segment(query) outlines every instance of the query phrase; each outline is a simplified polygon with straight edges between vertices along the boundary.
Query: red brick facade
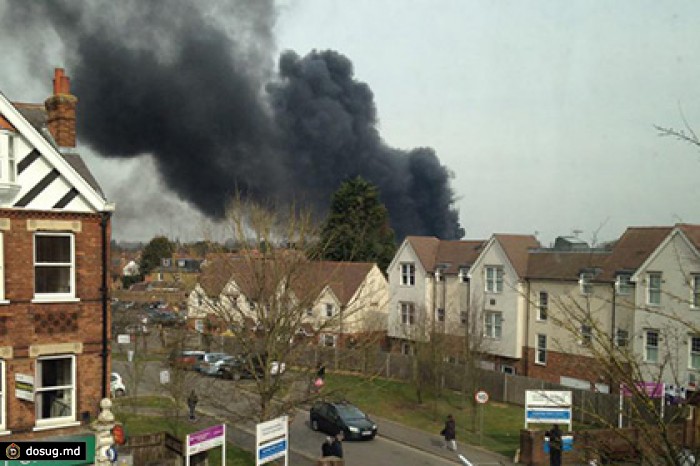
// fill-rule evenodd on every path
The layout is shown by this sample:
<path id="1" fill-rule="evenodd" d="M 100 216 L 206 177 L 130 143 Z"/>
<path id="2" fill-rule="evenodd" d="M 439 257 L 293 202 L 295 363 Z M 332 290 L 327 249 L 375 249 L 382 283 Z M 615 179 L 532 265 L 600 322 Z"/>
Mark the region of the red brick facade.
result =
<path id="1" fill-rule="evenodd" d="M 521 361 L 522 365 L 524 366 L 519 374 L 534 378 L 540 379 L 555 383 L 560 383 L 560 377 L 562 376 L 574 378 L 591 382 L 592 389 L 596 383 L 607 383 L 601 368 L 593 358 L 547 350 L 545 365 L 535 363 L 535 348 L 523 347 L 523 354 L 526 355 L 527 361 Z"/>
<path id="2" fill-rule="evenodd" d="M 110 226 L 108 219 L 104 225 L 100 214 L 57 213 L 0 209 L 0 219 L 10 219 L 9 229 L 2 230 L 4 246 L 5 293 L 6 304 L 0 304 L 0 347 L 12 347 L 12 357 L 5 360 L 6 374 L 5 400 L 7 409 L 6 430 L 11 432 L 10 438 L 19 440 L 38 437 L 66 435 L 81 429 L 79 425 L 36 432 L 35 403 L 15 397 L 16 374 L 30 375 L 38 379 L 36 358 L 30 354 L 32 348 L 49 344 L 73 344 L 77 349 L 74 353 L 76 373 L 74 394 L 76 398 L 75 421 L 94 420 L 99 411 L 99 403 L 103 394 L 103 387 L 108 390 L 110 368 L 108 354 L 103 359 L 103 306 L 107 306 L 107 343 L 109 339 L 109 301 L 103 294 L 103 257 L 109 257 L 109 251 L 103 251 L 103 239 L 106 234 L 106 248 L 109 248 Z M 34 231 L 28 227 L 28 220 L 47 220 L 79 222 L 80 227 L 74 231 L 75 301 L 47 303 L 34 302 Z M 102 380 L 103 373 L 107 373 L 107 380 Z M 107 361 L 106 371 L 102 362 Z"/>

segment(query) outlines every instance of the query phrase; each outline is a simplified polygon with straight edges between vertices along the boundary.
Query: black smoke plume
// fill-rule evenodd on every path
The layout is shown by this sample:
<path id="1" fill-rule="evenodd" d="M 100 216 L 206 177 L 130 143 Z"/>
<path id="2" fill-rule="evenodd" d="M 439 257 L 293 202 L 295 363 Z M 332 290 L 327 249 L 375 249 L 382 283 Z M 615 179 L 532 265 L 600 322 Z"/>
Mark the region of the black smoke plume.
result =
<path id="1" fill-rule="evenodd" d="M 405 151 L 391 148 L 383 142 L 377 128 L 377 114 L 371 89 L 355 78 L 351 60 L 334 51 L 314 51 L 302 57 L 291 51 L 282 53 L 275 73 L 272 59 L 275 46 L 272 31 L 276 17 L 273 1 L 193 2 L 186 0 L 152 1 L 133 0 L 77 2 L 71 1 L 32 2 L 8 0 L 9 7 L 4 9 L 3 28 L 28 47 L 42 47 L 48 31 L 53 31 L 63 44 L 74 92 L 79 98 L 79 138 L 105 157 L 134 157 L 151 153 L 166 184 L 176 193 L 212 218 L 221 217 L 234 189 L 256 199 L 295 199 L 310 202 L 321 215 L 327 208 L 330 197 L 344 179 L 359 175 L 377 185 L 399 238 L 409 234 L 454 239 L 462 236 L 448 169 L 442 165 L 430 147 Z"/>

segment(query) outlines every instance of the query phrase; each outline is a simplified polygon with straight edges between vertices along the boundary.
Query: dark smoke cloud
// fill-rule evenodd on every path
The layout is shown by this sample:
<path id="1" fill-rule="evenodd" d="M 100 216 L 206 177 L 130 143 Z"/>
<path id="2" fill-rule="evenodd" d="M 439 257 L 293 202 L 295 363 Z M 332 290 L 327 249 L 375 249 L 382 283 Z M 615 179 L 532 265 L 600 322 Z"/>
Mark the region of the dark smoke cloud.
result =
<path id="1" fill-rule="evenodd" d="M 31 2 L 10 0 L 3 23 L 22 43 L 41 47 L 36 38 L 47 28 L 54 29 L 66 48 L 68 74 L 72 77 L 74 93 L 79 97 L 79 132 L 81 140 L 106 157 L 136 157 L 150 152 L 167 186 L 210 217 L 221 217 L 225 203 L 236 189 L 257 199 L 303 199 L 323 214 L 333 193 L 344 179 L 359 175 L 377 184 L 390 213 L 392 225 L 400 238 L 407 234 L 432 235 L 447 239 L 462 237 L 450 182 L 451 175 L 430 148 L 401 151 L 384 144 L 377 130 L 377 113 L 369 86 L 355 79 L 351 60 L 334 51 L 312 52 L 302 58 L 292 51 L 281 54 L 278 74 L 274 74 L 272 28 L 276 17 L 273 2 L 258 0 L 219 3 L 178 0 L 165 1 L 73 2 L 69 1 Z"/>

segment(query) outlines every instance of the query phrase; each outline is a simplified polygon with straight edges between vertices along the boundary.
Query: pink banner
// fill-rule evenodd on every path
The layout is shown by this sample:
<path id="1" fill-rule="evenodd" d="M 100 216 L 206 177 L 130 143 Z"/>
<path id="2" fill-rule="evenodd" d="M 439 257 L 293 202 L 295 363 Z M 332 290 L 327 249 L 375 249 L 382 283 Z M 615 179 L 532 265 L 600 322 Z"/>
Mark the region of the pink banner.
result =
<path id="1" fill-rule="evenodd" d="M 650 398 L 660 398 L 664 397 L 664 384 L 661 382 L 638 382 L 634 385 L 636 385 L 638 391 L 646 394 Z M 633 395 L 632 391 L 625 385 L 621 383 L 620 390 L 621 394 L 628 397 Z"/>

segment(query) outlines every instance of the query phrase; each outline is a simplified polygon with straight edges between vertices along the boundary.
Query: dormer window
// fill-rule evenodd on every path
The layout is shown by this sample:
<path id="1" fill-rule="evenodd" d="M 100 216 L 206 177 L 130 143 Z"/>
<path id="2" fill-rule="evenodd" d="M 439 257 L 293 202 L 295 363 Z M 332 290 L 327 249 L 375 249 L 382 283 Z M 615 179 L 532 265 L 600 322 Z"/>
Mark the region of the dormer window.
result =
<path id="1" fill-rule="evenodd" d="M 16 137 L 12 131 L 6 130 L 0 130 L 0 200 L 4 201 L 8 201 L 14 198 L 20 188 L 16 181 L 17 172 L 16 167 L 15 149 Z"/>
<path id="2" fill-rule="evenodd" d="M 579 283 L 581 294 L 586 295 L 591 295 L 593 288 L 593 286 L 591 282 L 593 275 L 591 272 L 582 272 L 579 277 Z"/>
<path id="3" fill-rule="evenodd" d="M 623 273 L 617 275 L 616 284 L 616 288 L 618 295 L 630 295 L 633 290 L 633 285 L 631 282 L 631 275 Z"/>

